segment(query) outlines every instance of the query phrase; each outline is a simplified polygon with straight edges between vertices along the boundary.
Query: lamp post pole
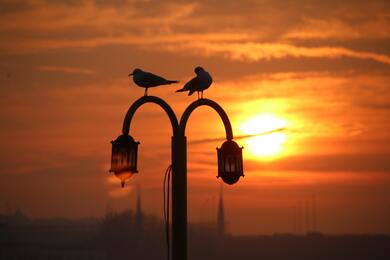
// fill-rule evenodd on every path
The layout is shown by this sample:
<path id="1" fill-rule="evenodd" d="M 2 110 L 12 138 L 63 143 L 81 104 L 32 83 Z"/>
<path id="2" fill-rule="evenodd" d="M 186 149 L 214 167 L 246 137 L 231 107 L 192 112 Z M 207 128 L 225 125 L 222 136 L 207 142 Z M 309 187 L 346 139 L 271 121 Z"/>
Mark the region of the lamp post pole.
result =
<path id="1" fill-rule="evenodd" d="M 219 115 L 223 122 L 226 133 L 226 138 L 229 142 L 233 139 L 233 135 L 231 125 L 227 115 L 223 109 L 214 101 L 207 99 L 199 99 L 190 104 L 184 112 L 182 116 L 179 124 L 176 116 L 171 107 L 165 101 L 160 98 L 152 96 L 143 96 L 134 102 L 130 107 L 125 117 L 122 132 L 124 135 L 128 135 L 130 130 L 131 121 L 135 113 L 139 107 L 146 103 L 153 103 L 159 105 L 166 113 L 170 120 L 173 134 L 172 139 L 171 156 L 173 173 L 172 174 L 172 260 L 187 260 L 187 150 L 187 143 L 185 133 L 186 124 L 191 113 L 199 106 L 208 106 L 214 109 Z"/>

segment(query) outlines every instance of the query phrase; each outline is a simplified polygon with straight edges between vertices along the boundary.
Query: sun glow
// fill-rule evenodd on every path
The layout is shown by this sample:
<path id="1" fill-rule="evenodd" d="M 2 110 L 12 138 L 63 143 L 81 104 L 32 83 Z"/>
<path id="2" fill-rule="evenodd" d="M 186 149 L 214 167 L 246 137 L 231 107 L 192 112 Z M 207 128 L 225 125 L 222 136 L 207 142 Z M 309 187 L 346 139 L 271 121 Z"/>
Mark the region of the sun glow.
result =
<path id="1" fill-rule="evenodd" d="M 279 155 L 283 152 L 283 146 L 287 138 L 286 134 L 282 130 L 286 128 L 287 122 L 277 117 L 272 114 L 261 114 L 253 117 L 241 124 L 240 131 L 245 135 L 251 135 L 262 134 L 258 136 L 251 137 L 245 140 L 245 144 L 244 146 L 249 153 L 251 157 L 273 158 Z M 280 133 L 276 131 L 281 130 Z M 265 134 L 268 132 L 270 132 L 269 134 Z M 265 133 L 263 136 L 262 133 Z"/>

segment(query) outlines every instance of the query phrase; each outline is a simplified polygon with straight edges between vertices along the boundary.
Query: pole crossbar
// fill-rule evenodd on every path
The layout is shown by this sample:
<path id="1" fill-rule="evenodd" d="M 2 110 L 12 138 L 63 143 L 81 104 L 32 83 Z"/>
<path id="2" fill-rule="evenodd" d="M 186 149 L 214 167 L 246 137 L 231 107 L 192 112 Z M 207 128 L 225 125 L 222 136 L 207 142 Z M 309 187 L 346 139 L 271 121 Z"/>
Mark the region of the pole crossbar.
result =
<path id="1" fill-rule="evenodd" d="M 128 135 L 130 130 L 131 122 L 132 119 L 135 113 L 143 104 L 148 103 L 153 103 L 159 105 L 165 111 L 169 118 L 171 123 L 173 135 L 175 135 L 179 133 L 179 126 L 177 118 L 174 112 L 170 106 L 162 99 L 158 97 L 152 96 L 143 96 L 137 100 L 131 105 L 126 114 L 125 117 L 123 124 L 122 133 Z"/>
<path id="2" fill-rule="evenodd" d="M 209 99 L 198 99 L 189 105 L 182 115 L 180 122 L 180 130 L 182 131 L 182 135 L 186 136 L 185 135 L 185 130 L 188 119 L 191 114 L 197 107 L 202 106 L 208 106 L 214 109 L 218 114 L 222 120 L 225 128 L 226 134 L 226 139 L 228 140 L 232 140 L 233 138 L 233 134 L 231 124 L 228 117 L 226 113 L 221 106 L 214 101 L 213 101 Z"/>

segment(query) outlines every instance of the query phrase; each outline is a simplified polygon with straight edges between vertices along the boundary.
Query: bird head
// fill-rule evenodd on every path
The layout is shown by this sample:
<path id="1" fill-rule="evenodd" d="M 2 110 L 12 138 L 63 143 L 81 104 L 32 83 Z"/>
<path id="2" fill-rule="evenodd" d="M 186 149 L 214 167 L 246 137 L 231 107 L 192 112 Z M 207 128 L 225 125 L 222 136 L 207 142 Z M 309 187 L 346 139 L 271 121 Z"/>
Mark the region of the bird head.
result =
<path id="1" fill-rule="evenodd" d="M 129 77 L 134 75 L 140 72 L 142 72 L 142 70 L 137 68 L 133 70 L 133 72 L 128 75 Z"/>
<path id="2" fill-rule="evenodd" d="M 198 66 L 194 69 L 194 71 L 197 75 L 198 74 L 204 71 L 204 69 L 202 67 Z"/>

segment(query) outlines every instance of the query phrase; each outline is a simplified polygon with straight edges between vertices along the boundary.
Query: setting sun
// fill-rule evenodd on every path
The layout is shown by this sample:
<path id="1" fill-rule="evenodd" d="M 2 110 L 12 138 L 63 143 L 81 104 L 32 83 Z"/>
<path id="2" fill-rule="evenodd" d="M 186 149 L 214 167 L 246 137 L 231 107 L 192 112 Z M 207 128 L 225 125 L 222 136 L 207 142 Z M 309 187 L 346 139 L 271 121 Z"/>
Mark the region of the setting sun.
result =
<path id="1" fill-rule="evenodd" d="M 252 137 L 246 140 L 245 145 L 251 156 L 258 157 L 272 157 L 281 154 L 283 149 L 283 145 L 287 138 L 286 134 L 281 132 L 271 132 L 283 129 L 286 127 L 286 121 L 283 120 L 277 117 L 272 114 L 260 114 L 244 122 L 240 127 L 241 133 L 248 135 L 255 135 L 270 132 L 272 133 Z"/>

